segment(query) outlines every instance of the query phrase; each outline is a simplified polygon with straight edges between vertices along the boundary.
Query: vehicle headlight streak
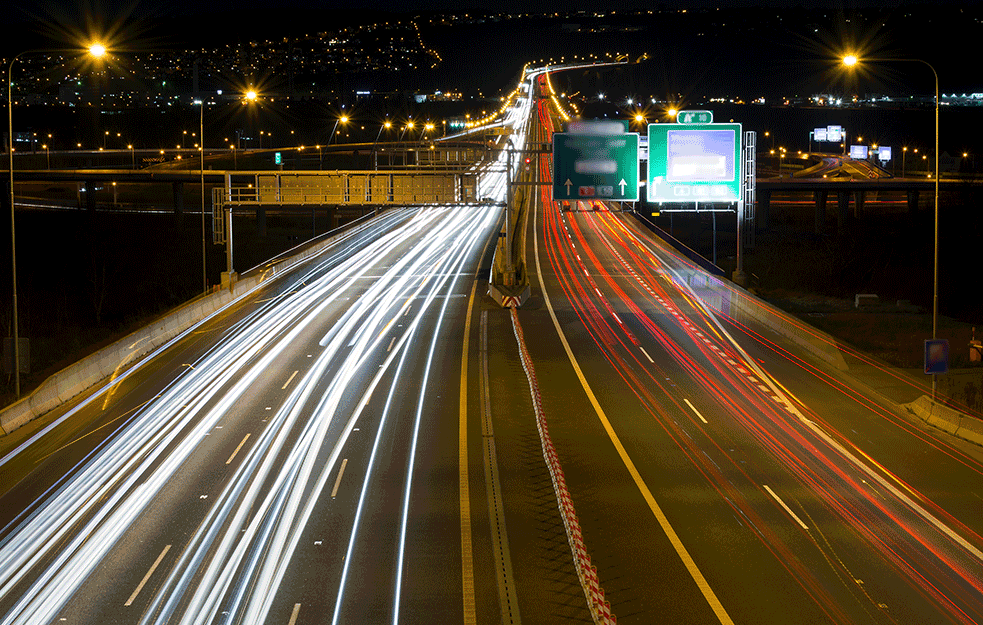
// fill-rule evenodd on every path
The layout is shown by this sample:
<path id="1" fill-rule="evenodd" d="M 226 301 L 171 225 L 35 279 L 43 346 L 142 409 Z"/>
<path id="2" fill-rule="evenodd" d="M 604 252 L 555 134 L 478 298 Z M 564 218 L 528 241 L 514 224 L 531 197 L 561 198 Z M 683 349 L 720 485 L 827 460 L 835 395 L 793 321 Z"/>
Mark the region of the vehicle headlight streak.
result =
<path id="1" fill-rule="evenodd" d="M 51 620 L 228 411 L 256 379 L 271 369 L 285 349 L 349 288 L 369 273 L 377 259 L 426 229 L 428 233 L 364 292 L 326 336 L 327 345 L 246 454 L 159 590 L 142 622 L 203 623 L 225 610 L 236 622 L 262 623 L 306 522 L 355 420 L 382 374 L 414 333 L 422 317 L 418 313 L 377 374 L 322 467 L 315 460 L 329 442 L 328 431 L 353 380 L 377 354 L 383 333 L 403 310 L 403 299 L 424 297 L 424 311 L 444 285 L 453 289 L 452 264 L 461 264 L 496 214 L 496 209 L 452 209 L 438 207 L 421 210 L 414 217 L 355 253 L 350 260 L 316 278 L 313 269 L 304 288 L 270 303 L 228 332 L 228 339 L 199 360 L 155 400 L 136 413 L 103 447 L 92 454 L 58 488 L 53 490 L 0 541 L 0 599 L 30 579 L 30 589 L 19 597 L 1 623 L 37 623 Z M 338 367 L 309 417 L 302 418 L 318 386 L 323 386 L 330 365 Z M 283 459 L 290 435 L 300 426 L 301 432 Z M 39 573 L 33 570 L 42 560 L 48 564 Z M 401 544 L 405 541 L 406 523 L 403 519 Z"/>

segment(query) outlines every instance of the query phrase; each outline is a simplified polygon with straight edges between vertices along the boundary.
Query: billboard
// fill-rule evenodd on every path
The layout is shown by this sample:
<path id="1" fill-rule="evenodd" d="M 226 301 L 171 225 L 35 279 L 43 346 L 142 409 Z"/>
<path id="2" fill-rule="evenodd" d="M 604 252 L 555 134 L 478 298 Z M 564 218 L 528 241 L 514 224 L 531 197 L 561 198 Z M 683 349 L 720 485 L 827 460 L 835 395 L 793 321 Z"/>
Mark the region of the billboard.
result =
<path id="1" fill-rule="evenodd" d="M 828 141 L 827 136 L 828 138 L 827 128 L 815 128 L 813 132 L 813 140 L 820 142 L 824 142 Z"/>
<path id="2" fill-rule="evenodd" d="M 842 126 L 838 125 L 829 125 L 826 129 L 826 133 L 827 137 L 826 141 L 835 143 L 843 141 L 843 131 Z"/>
<path id="3" fill-rule="evenodd" d="M 860 145 L 850 145 L 850 158 L 857 160 L 864 160 L 868 158 L 868 146 Z"/>
<path id="4" fill-rule="evenodd" d="M 741 125 L 732 123 L 722 124 L 649 124 L 649 163 L 648 200 L 656 202 L 735 202 L 740 199 L 741 187 Z"/>
<path id="5" fill-rule="evenodd" d="M 892 152 L 891 147 L 887 146 L 882 146 L 878 148 L 878 156 L 879 160 L 884 162 L 892 160 Z"/>

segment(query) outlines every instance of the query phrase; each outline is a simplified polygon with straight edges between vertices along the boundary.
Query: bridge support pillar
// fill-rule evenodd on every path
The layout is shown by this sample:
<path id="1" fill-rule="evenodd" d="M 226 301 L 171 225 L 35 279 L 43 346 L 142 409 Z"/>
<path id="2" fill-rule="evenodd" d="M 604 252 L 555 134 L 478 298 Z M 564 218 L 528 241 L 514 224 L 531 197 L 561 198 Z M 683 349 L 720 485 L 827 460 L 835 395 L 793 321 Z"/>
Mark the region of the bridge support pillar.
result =
<path id="1" fill-rule="evenodd" d="M 172 194 L 174 214 L 179 223 L 183 219 L 184 205 L 184 182 L 172 182 Z"/>
<path id="2" fill-rule="evenodd" d="M 848 212 L 850 201 L 851 192 L 847 191 L 839 191 L 837 194 L 837 227 L 839 232 L 844 232 L 847 220 L 849 215 Z"/>
<path id="3" fill-rule="evenodd" d="M 915 189 L 907 190 L 907 203 L 909 214 L 914 214 L 917 212 L 919 201 L 919 191 Z"/>
<path id="4" fill-rule="evenodd" d="M 337 211 L 336 207 L 332 206 L 326 207 L 327 219 L 327 230 L 332 230 L 338 227 L 337 218 Z"/>
<path id="5" fill-rule="evenodd" d="M 864 207 L 866 196 L 866 190 L 857 190 L 854 195 L 855 209 L 855 218 L 859 218 L 863 215 Z"/>
<path id="6" fill-rule="evenodd" d="M 826 205 L 828 191 L 824 190 L 818 190 L 814 192 L 815 207 L 814 214 L 814 234 L 823 234 L 825 229 Z"/>
<path id="7" fill-rule="evenodd" d="M 762 230 L 768 230 L 770 227 L 770 190 L 759 190 L 757 192 L 757 202 L 755 219 L 757 229 Z"/>
<path id="8" fill-rule="evenodd" d="M 95 187 L 97 182 L 93 180 L 85 180 L 86 198 L 86 210 L 90 215 L 95 213 L 96 207 Z"/>
<path id="9" fill-rule="evenodd" d="M 257 236 L 264 239 L 267 235 L 267 226 L 266 211 L 265 207 L 259 206 L 256 210 Z"/>

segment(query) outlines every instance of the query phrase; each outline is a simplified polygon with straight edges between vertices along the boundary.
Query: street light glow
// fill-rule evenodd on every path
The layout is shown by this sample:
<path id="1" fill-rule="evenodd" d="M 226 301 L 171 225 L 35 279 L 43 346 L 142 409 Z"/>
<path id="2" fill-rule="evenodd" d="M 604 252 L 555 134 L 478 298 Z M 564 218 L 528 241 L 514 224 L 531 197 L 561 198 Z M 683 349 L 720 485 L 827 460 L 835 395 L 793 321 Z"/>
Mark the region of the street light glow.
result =
<path id="1" fill-rule="evenodd" d="M 88 51 L 92 56 L 96 58 L 100 58 L 108 52 L 104 44 L 96 43 L 89 46 Z"/>
<path id="2" fill-rule="evenodd" d="M 855 55 L 847 55 L 842 58 L 843 64 L 847 66 L 855 66 L 858 62 L 858 57 Z"/>

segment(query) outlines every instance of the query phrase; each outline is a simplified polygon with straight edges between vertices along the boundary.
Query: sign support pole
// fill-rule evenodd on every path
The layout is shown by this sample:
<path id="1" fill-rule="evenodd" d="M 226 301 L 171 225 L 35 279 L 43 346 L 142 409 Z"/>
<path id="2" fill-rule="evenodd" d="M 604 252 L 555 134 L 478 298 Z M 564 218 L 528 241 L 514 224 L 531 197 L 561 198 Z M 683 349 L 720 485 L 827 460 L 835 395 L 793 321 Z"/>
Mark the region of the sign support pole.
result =
<path id="1" fill-rule="evenodd" d="M 507 141 L 508 145 L 507 158 L 507 183 L 506 206 L 506 270 L 505 285 L 510 287 L 514 285 L 514 269 L 512 255 L 512 244 L 513 230 L 511 222 L 512 206 L 512 165 L 514 145 L 510 137 Z"/>
<path id="2" fill-rule="evenodd" d="M 747 277 L 744 271 L 743 264 L 743 239 L 744 217 L 745 208 L 743 197 L 738 201 L 737 210 L 737 225 L 736 229 L 737 245 L 736 268 L 732 275 L 732 282 L 744 288 L 747 284 Z"/>

